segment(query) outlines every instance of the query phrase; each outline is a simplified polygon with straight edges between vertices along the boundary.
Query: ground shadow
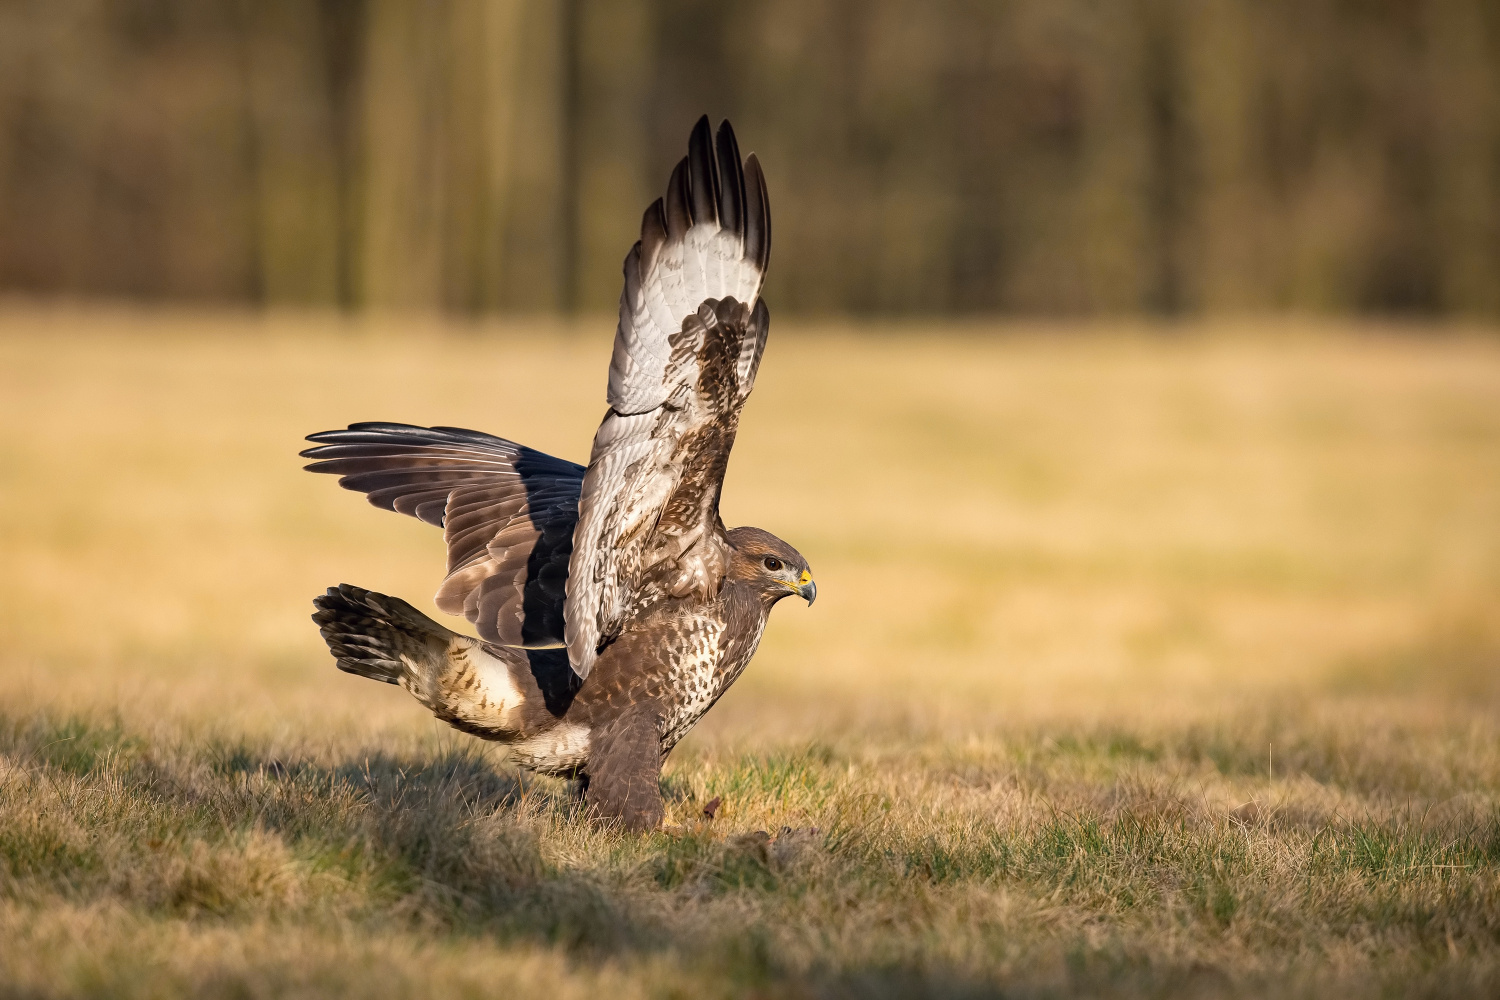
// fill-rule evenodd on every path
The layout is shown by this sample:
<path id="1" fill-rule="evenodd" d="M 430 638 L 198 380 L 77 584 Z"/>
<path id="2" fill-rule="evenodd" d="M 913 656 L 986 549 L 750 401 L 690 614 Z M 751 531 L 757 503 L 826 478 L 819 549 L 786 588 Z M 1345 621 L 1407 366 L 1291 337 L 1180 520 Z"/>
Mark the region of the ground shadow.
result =
<path id="1" fill-rule="evenodd" d="M 546 860 L 542 839 L 586 820 L 564 781 L 530 778 L 497 763 L 493 755 L 465 743 L 426 752 L 352 751 L 333 761 L 272 750 L 244 739 L 158 747 L 116 722 L 0 716 L 0 753 L 48 774 L 46 784 L 76 778 L 85 797 L 115 796 L 112 807 L 84 820 L 102 836 L 140 838 L 139 858 L 167 843 L 189 851 L 195 842 L 231 843 L 253 830 L 273 831 L 297 857 L 323 870 L 340 871 L 361 888 L 370 908 L 356 919 L 370 930 L 392 920 L 442 935 L 562 947 L 576 961 L 591 964 L 663 953 L 697 971 L 785 996 L 987 997 L 1003 994 L 996 984 L 950 966 L 885 963 L 809 971 L 788 965 L 754 900 L 786 895 L 763 855 L 730 858 L 725 837 L 621 836 L 618 844 L 577 865 Z M 704 909 L 699 904 L 705 894 L 741 893 L 747 905 Z M 74 895 L 109 894 L 108 882 L 88 883 L 60 872 Z M 853 858 L 822 878 L 856 875 L 859 861 Z M 124 898 L 125 906 L 151 907 L 141 899 Z M 129 848 L 112 860 L 130 865 Z M 610 851 L 626 854 L 625 863 L 614 863 Z"/>

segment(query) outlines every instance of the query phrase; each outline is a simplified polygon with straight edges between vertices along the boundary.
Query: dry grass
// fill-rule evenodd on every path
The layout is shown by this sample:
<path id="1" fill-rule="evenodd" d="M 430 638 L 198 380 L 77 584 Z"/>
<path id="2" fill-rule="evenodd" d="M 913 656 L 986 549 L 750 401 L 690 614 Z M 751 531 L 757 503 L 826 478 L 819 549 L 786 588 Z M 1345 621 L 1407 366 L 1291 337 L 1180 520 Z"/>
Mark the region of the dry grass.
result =
<path id="1" fill-rule="evenodd" d="M 725 519 L 776 530 L 810 556 L 821 588 L 817 607 L 778 610 L 757 664 L 668 763 L 670 812 L 685 834 L 631 838 L 580 824 L 561 785 L 518 775 L 492 749 L 438 728 L 401 692 L 336 673 L 306 617 L 313 593 L 343 579 L 425 603 L 442 570 L 438 535 L 297 471 L 301 434 L 370 417 L 479 427 L 579 458 L 600 413 L 609 324 L 455 327 L 9 307 L 0 317 L 0 996 L 618 996 L 1495 995 L 1500 976 L 1500 344 L 1490 335 L 1280 325 L 1150 332 L 1112 329 L 886 329 L 858 339 L 848 330 L 778 325 L 730 472 Z M 712 824 L 693 819 L 711 796 L 725 801 Z M 817 835 L 746 836 L 815 825 Z"/>

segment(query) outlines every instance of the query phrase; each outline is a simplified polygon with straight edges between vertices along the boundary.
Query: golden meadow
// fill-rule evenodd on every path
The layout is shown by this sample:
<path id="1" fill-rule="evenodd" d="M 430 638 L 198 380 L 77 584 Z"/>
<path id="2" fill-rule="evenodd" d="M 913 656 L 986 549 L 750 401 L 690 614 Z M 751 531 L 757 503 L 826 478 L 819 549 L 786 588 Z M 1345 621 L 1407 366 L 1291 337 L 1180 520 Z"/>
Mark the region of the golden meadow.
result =
<path id="1" fill-rule="evenodd" d="M 582 823 L 563 783 L 518 774 L 496 750 L 440 727 L 401 691 L 337 673 L 308 618 L 311 596 L 342 580 L 404 597 L 427 612 L 443 566 L 440 533 L 300 471 L 301 436 L 364 418 L 476 427 L 580 460 L 600 415 L 611 322 L 478 322 L 8 305 L 0 314 L 0 996 L 105 996 L 820 996 L 1494 995 L 1500 979 L 1500 352 L 1494 331 L 1281 321 L 1177 324 L 776 324 L 725 485 L 724 520 L 775 530 L 809 556 L 821 590 L 816 607 L 780 607 L 753 667 L 667 763 L 670 833 L 631 838 Z"/>

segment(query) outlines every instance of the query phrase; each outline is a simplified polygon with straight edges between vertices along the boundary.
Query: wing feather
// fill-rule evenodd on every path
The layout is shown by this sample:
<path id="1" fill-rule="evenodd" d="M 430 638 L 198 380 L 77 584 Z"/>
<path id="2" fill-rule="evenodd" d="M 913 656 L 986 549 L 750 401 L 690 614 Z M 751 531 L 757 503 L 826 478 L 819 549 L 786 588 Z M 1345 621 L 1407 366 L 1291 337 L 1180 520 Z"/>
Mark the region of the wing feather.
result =
<path id="1" fill-rule="evenodd" d="M 712 599 L 728 566 L 728 542 L 718 512 L 719 495 L 741 408 L 751 388 L 768 324 L 768 312 L 760 301 L 753 309 L 731 297 L 707 300 L 684 320 L 678 334 L 669 340 L 674 349 L 665 373 L 672 391 L 659 407 L 630 415 L 610 409 L 598 430 L 582 489 L 564 607 L 565 634 L 571 663 L 580 677 L 586 677 L 600 650 L 632 620 L 662 600 L 674 598 Z"/>
<path id="2" fill-rule="evenodd" d="M 705 116 L 694 129 L 688 155 L 674 167 L 664 198 L 653 203 L 643 216 L 640 240 L 626 257 L 619 318 L 609 380 L 608 401 L 613 412 L 624 414 L 645 412 L 663 405 L 673 385 L 692 378 L 690 370 L 670 379 L 666 368 L 673 355 L 670 340 L 681 333 L 682 325 L 705 301 L 732 298 L 753 307 L 758 299 L 769 263 L 770 241 L 769 210 L 764 178 L 753 154 L 741 164 L 732 128 L 724 122 L 714 143 Z M 693 179 L 706 178 L 706 191 L 698 191 Z"/>
<path id="3" fill-rule="evenodd" d="M 311 471 L 340 475 L 341 486 L 365 493 L 373 505 L 409 515 L 443 528 L 448 552 L 447 574 L 434 599 L 442 611 L 466 616 L 484 638 L 499 644 L 535 648 L 561 644 L 566 575 L 584 468 L 491 435 L 455 428 L 426 428 L 394 423 L 364 423 L 309 436 L 320 445 L 303 452 Z"/>
<path id="4" fill-rule="evenodd" d="M 586 677 L 598 650 L 657 598 L 715 594 L 727 559 L 727 542 L 718 515 L 719 490 L 742 406 L 754 383 L 769 324 L 767 309 L 759 298 L 770 254 L 769 203 L 761 167 L 753 154 L 742 163 L 732 127 L 725 121 L 713 139 L 706 116 L 692 130 L 688 154 L 674 169 L 664 195 L 643 216 L 641 238 L 625 259 L 620 313 L 608 387 L 609 412 L 598 430 L 583 485 L 570 562 L 564 618 L 570 660 L 579 677 Z"/>
<path id="5" fill-rule="evenodd" d="M 725 121 L 718 131 L 715 145 L 720 183 L 718 212 L 721 229 L 742 233 L 745 216 L 745 185 L 738 145 L 732 128 Z"/>

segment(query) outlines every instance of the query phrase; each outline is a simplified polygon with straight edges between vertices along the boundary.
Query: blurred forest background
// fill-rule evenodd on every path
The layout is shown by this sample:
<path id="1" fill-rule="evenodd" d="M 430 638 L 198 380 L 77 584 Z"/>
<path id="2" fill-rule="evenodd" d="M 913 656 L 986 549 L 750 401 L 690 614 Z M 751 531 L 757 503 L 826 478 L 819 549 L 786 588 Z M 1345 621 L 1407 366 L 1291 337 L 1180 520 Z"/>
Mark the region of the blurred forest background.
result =
<path id="1" fill-rule="evenodd" d="M 801 997 L 1426 998 L 1500 994 L 1500 0 L 0 0 L 0 942 L 0 1000 L 78 997 Z M 342 580 L 408 599 L 427 614 L 443 568 L 439 535 L 300 471 L 301 435 L 361 418 L 491 429 L 555 455 L 584 458 L 598 421 L 622 259 L 701 113 L 728 118 L 765 162 L 775 221 L 772 346 L 730 461 L 723 515 L 792 538 L 818 569 L 817 607 L 778 609 L 752 667 L 667 763 L 671 834 L 636 839 L 583 823 L 563 782 L 521 777 L 494 748 L 450 731 L 401 691 L 340 674 L 308 617 L 311 596 Z"/>
<path id="2" fill-rule="evenodd" d="M 618 296 L 618 265 L 700 112 L 730 119 L 767 164 L 777 228 L 770 296 L 780 310 L 813 314 L 1234 312 L 1275 310 L 1500 315 L 1500 2 L 1480 0 L 725 0 L 0 0 L 0 292 L 470 312 L 610 309 Z"/>

